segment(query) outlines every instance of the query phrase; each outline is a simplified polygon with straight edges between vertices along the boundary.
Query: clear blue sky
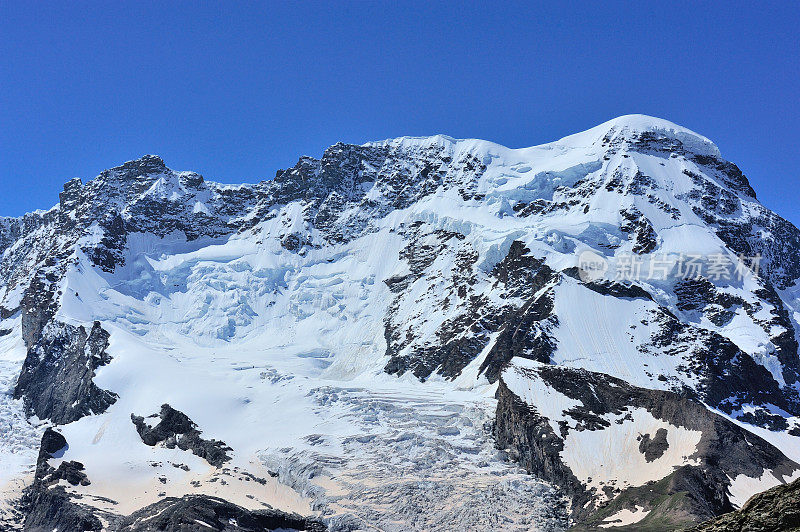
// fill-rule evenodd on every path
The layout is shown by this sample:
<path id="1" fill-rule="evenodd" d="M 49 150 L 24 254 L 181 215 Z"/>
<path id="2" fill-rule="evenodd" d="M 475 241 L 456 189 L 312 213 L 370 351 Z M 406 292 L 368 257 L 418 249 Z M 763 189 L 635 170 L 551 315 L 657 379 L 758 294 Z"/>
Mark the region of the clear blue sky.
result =
<path id="1" fill-rule="evenodd" d="M 444 134 L 488 139 L 514 148 L 552 141 L 622 114 L 641 113 L 664 117 L 710 137 L 749 176 L 763 203 L 800 225 L 800 37 L 800 4 L 788 1 L 770 5 L 757 3 L 670 2 L 644 7 L 642 2 L 604 3 L 481 4 L 416 2 L 319 4 L 220 2 L 31 2 L 0 0 L 0 214 L 13 215 L 54 205 L 63 182 L 76 175 L 87 181 L 104 169 L 147 153 L 160 154 L 171 168 L 198 171 L 210 179 L 226 182 L 257 181 L 295 163 L 300 154 L 319 156 L 325 147 L 339 140 L 354 143 L 405 135 Z"/>

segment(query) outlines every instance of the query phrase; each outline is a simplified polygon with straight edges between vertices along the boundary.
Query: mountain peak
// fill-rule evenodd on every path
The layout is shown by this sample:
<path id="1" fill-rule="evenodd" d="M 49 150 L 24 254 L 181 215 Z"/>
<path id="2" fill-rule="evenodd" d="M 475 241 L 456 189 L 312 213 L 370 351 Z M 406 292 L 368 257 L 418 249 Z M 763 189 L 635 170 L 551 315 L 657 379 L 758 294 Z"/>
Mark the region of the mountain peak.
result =
<path id="1" fill-rule="evenodd" d="M 208 490 L 220 506 L 228 499 L 310 512 L 316 507 L 334 526 L 375 522 L 377 527 L 436 528 L 459 505 L 473 507 L 452 528 L 482 531 L 502 519 L 508 526 L 556 530 L 570 521 L 594 529 L 635 516 L 648 522 L 698 522 L 746 501 L 756 490 L 800 474 L 800 361 L 797 341 L 800 328 L 800 230 L 759 204 L 738 167 L 717 157 L 711 141 L 668 121 L 631 114 L 562 141 L 513 150 L 481 140 L 409 136 L 363 147 L 336 143 L 318 159 L 304 157 L 272 181 L 240 186 L 205 183 L 199 174 L 169 170 L 158 156 L 148 155 L 112 168 L 82 186 L 80 178 L 68 182 L 55 208 L 32 216 L 0 220 L 0 383 L 13 383 L 13 395 L 0 394 L 0 424 L 16 437 L 0 439 L 0 486 L 19 485 L 35 470 L 28 528 L 74 529 L 72 522 L 43 522 L 53 515 L 82 515 L 115 523 L 160 523 L 159 516 L 196 515 L 207 508 L 184 496 Z M 419 478 L 437 478 L 429 505 L 372 505 L 376 501 L 404 501 Z M 45 425 L 28 423 L 31 416 L 65 426 L 62 437 L 40 435 Z M 370 484 L 369 497 L 349 480 L 353 471 Z M 533 521 L 538 505 L 558 523 Z M 61 483 L 59 497 L 44 497 L 52 483 Z M 135 504 L 107 504 L 143 492 Z M 509 449 L 516 463 L 498 457 L 496 448 Z M 190 442 L 183 451 L 168 443 L 177 437 Z M 559 490 L 543 494 L 540 478 Z M 469 489 L 463 487 L 468 475 L 481 475 Z M 354 515 L 334 514 L 330 501 Z M 393 460 L 411 453 L 420 460 Z M 0 517 L 6 502 L 0 488 Z"/>
<path id="2" fill-rule="evenodd" d="M 720 150 L 710 139 L 682 126 L 661 118 L 640 114 L 621 115 L 585 131 L 565 137 L 559 140 L 541 145 L 546 146 L 556 145 L 579 148 L 608 145 L 618 145 L 641 141 L 677 141 L 683 149 L 696 154 L 721 158 Z M 426 148 L 457 149 L 479 151 L 495 151 L 509 149 L 503 146 L 487 140 L 473 139 L 460 139 L 441 134 L 429 136 L 405 136 L 367 143 L 363 146 L 389 146 L 403 148 Z"/>
<path id="3" fill-rule="evenodd" d="M 619 116 L 601 124 L 600 126 L 624 128 L 637 131 L 664 130 L 682 131 L 690 133 L 699 137 L 699 135 L 684 127 L 662 118 L 641 114 L 628 114 Z"/>
<path id="4" fill-rule="evenodd" d="M 164 172 L 167 168 L 161 156 L 146 154 L 137 159 L 126 162 L 119 166 L 112 168 L 108 171 L 133 175 L 146 175 Z"/>
<path id="5" fill-rule="evenodd" d="M 719 149 L 711 140 L 689 129 L 664 119 L 641 114 L 630 114 L 617 117 L 585 131 L 562 138 L 556 143 L 576 147 L 585 147 L 606 144 L 618 144 L 641 140 L 645 135 L 655 140 L 668 139 L 679 141 L 683 148 L 696 154 L 717 157 L 721 157 Z"/>
<path id="6" fill-rule="evenodd" d="M 407 149 L 416 149 L 420 148 L 425 149 L 433 148 L 438 149 L 466 149 L 464 150 L 477 149 L 502 148 L 504 147 L 492 142 L 484 140 L 471 138 L 456 138 L 442 134 L 437 134 L 429 136 L 405 136 L 366 143 L 362 146 L 383 147 L 391 147 Z"/>

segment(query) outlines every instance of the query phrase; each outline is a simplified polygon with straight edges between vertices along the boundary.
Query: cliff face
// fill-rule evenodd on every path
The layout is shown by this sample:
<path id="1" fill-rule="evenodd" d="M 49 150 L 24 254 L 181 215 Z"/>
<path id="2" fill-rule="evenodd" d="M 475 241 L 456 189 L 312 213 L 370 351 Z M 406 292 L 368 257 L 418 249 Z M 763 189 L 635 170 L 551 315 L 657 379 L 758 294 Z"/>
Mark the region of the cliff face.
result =
<path id="1" fill-rule="evenodd" d="M 800 529 L 800 479 L 791 483 L 774 487 L 753 497 L 739 510 L 722 516 L 716 519 L 706 522 L 691 530 L 701 532 L 722 532 L 748 530 L 771 531 L 787 531 Z"/>
<path id="2" fill-rule="evenodd" d="M 90 485 L 62 483 L 63 496 L 112 521 L 148 508 L 195 508 L 209 492 L 251 513 L 266 504 L 291 512 L 324 514 L 328 526 L 495 526 L 562 528 L 570 516 L 583 527 L 651 522 L 680 527 L 738 507 L 754 492 L 791 479 L 797 472 L 800 408 L 797 318 L 800 313 L 800 230 L 760 204 L 745 177 L 708 139 L 672 123 L 644 116 L 625 116 L 550 144 L 521 149 L 441 136 L 395 139 L 358 146 L 337 144 L 256 185 L 214 184 L 196 173 L 171 171 L 158 156 L 146 156 L 106 171 L 88 182 L 69 180 L 53 209 L 0 220 L 0 381 L 11 393 L 0 397 L 0 415 L 16 438 L 0 440 L 0 458 L 13 455 L 9 479 L 32 467 L 44 422 L 60 425 L 69 444 L 64 461 L 82 464 Z M 191 420 L 191 429 L 161 437 L 155 417 L 165 403 Z M 534 478 L 496 455 L 494 444 L 506 449 Z M 217 442 L 226 460 L 202 459 Z M 129 505 L 129 490 L 144 494 Z M 62 458 L 46 459 L 57 471 Z"/>
<path id="3" fill-rule="evenodd" d="M 498 445 L 509 449 L 524 467 L 533 474 L 566 488 L 572 495 L 573 518 L 578 528 L 587 529 L 626 525 L 625 519 L 636 514 L 634 529 L 680 529 L 733 510 L 731 496 L 736 479 L 772 477 L 788 480 L 799 475 L 800 467 L 768 442 L 706 408 L 694 398 L 667 391 L 638 388 L 603 374 L 519 361 L 505 370 L 498 392 L 498 407 L 494 431 Z"/>

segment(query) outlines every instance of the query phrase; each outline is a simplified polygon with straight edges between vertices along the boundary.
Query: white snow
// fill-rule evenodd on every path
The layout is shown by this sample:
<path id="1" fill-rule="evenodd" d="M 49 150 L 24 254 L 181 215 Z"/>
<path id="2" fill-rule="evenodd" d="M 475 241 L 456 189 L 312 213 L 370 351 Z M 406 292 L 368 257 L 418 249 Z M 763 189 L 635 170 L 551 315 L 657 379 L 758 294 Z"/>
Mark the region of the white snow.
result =
<path id="1" fill-rule="evenodd" d="M 603 528 L 607 528 L 630 525 L 638 522 L 645 518 L 650 512 L 643 507 L 635 504 L 634 510 L 627 509 L 623 509 L 610 516 L 603 521 L 606 521 L 598 526 Z"/>
<path id="2" fill-rule="evenodd" d="M 645 388 L 665 388 L 667 383 L 658 380 L 658 375 L 679 376 L 676 366 L 682 362 L 681 358 L 663 353 L 642 351 L 638 348 L 649 340 L 657 330 L 657 325 L 651 321 L 651 313 L 658 307 L 654 302 L 644 299 L 625 299 L 597 293 L 581 285 L 573 279 L 565 279 L 556 290 L 555 311 L 559 318 L 559 324 L 554 334 L 558 341 L 557 348 L 552 357 L 552 363 L 608 374 Z"/>
<path id="3" fill-rule="evenodd" d="M 792 477 L 780 479 L 776 477 L 772 471 L 765 470 L 761 476 L 757 478 L 747 476 L 742 474 L 731 479 L 731 483 L 729 488 L 730 500 L 737 508 L 741 508 L 754 494 L 762 492 L 778 485 L 790 482 L 800 477 L 800 471 L 797 471 Z"/>
<path id="4" fill-rule="evenodd" d="M 63 285 L 58 319 L 84 327 L 98 319 L 110 334 L 110 364 L 99 369 L 94 383 L 120 396 L 107 412 L 62 427 L 70 445 L 66 458 L 82 461 L 93 484 L 75 489 L 110 510 L 125 513 L 156 500 L 161 492 L 172 495 L 208 490 L 252 508 L 264 503 L 305 514 L 326 504 L 336 512 L 375 517 L 363 502 L 366 495 L 382 501 L 382 524 L 402 520 L 412 483 L 438 482 L 439 500 L 427 502 L 430 518 L 447 523 L 455 502 L 525 522 L 524 508 L 539 508 L 548 489 L 498 457 L 483 427 L 494 407 L 493 387 L 478 370 L 499 334 L 489 334 L 483 350 L 453 382 L 434 375 L 424 384 L 408 373 L 400 378 L 386 374 L 385 319 L 393 319 L 410 338 L 406 349 L 433 344 L 440 326 L 463 310 L 448 283 L 458 273 L 457 250 L 475 252 L 477 272 L 471 293 L 497 305 L 525 303 L 501 299 L 489 274 L 518 239 L 556 271 L 573 266 L 580 251 L 590 250 L 614 262 L 633 246 L 620 227 L 620 210 L 637 208 L 654 225 L 660 253 L 712 253 L 727 250 L 715 232 L 696 214 L 684 197 L 694 186 L 684 171 L 701 172 L 691 160 L 627 152 L 624 142 L 644 131 L 674 138 L 695 152 L 718 157 L 719 151 L 708 139 L 667 121 L 631 114 L 549 144 L 513 150 L 490 142 L 441 136 L 402 138 L 370 143 L 406 152 L 410 161 L 431 151 L 457 161 L 469 156 L 487 167 L 478 175 L 455 166 L 448 171 L 452 182 L 409 206 L 369 221 L 368 230 L 350 242 L 287 252 L 280 243 L 290 233 L 320 243 L 320 232 L 305 220 L 302 201 L 272 206 L 272 216 L 251 229 L 228 237 L 187 240 L 183 234 L 128 234 L 125 262 L 111 275 L 91 266 L 83 251 L 76 251 Z M 661 304 L 692 324 L 725 334 L 784 384 L 768 330 L 755 321 L 769 319 L 768 304 L 752 316 L 739 308 L 731 321 L 719 328 L 704 317 L 681 313 L 667 283 L 642 283 L 655 300 L 606 297 L 565 276 L 552 290 L 558 325 L 551 331 L 557 343 L 551 363 L 606 373 L 647 388 L 667 388 L 660 375 L 694 385 L 678 367 L 686 362 L 680 354 L 639 350 L 657 329 L 650 316 Z M 633 486 L 661 478 L 690 460 L 700 436 L 635 408 L 602 431 L 569 431 L 562 457 L 578 477 L 600 493 L 602 485 Z M 129 416 L 155 414 L 164 402 L 188 414 L 209 438 L 221 439 L 233 448 L 231 469 L 267 478 L 265 485 L 229 477 L 223 486 L 218 473 L 192 453 L 142 445 Z M 30 473 L 41 430 L 25 421 L 20 403 L 0 394 L 0 433 L 13 435 L 0 441 L 0 485 Z M 436 256 L 422 277 L 412 282 L 388 316 L 394 297 L 384 280 L 412 273 L 399 253 L 408 243 L 402 232 L 416 221 L 464 237 Z M 511 390 L 546 416 L 558 435 L 558 421 L 573 422 L 562 412 L 580 404 L 516 370 L 537 367 L 517 358 L 503 377 Z M 169 173 L 160 176 L 142 195 L 186 202 L 187 212 L 204 217 L 215 213 L 216 192 L 237 187 L 209 183 L 201 192 L 189 192 L 180 181 L 189 174 Z M 1 324 L 14 330 L 0 339 L 0 387 L 9 390 L 25 356 L 18 316 Z M 569 204 L 571 189 L 581 182 L 597 187 L 583 208 L 558 209 L 525 217 L 515 215 L 515 207 L 542 200 Z M 635 438 L 665 427 L 670 449 L 661 457 L 647 464 Z M 653 180 L 652 196 L 619 193 L 607 186 L 617 173 L 628 181 L 640 171 Z M 798 461 L 796 437 L 771 434 L 773 442 Z M 724 287 L 754 304 L 755 280 Z M 387 192 L 371 181 L 360 185 L 369 201 L 383 203 Z M 9 309 L 19 304 L 21 287 L 2 287 L 0 293 Z M 781 294 L 800 320 L 800 290 Z M 82 237 L 81 245 L 98 242 L 102 235 L 98 225 Z M 472 185 L 482 199 L 465 198 L 455 185 Z M 614 516 L 620 523 L 644 516 L 638 511 Z M 742 494 L 756 487 L 751 480 L 737 479 Z M 342 225 L 359 212 L 343 212 Z M 606 140 L 622 147 L 607 153 Z M 102 503 L 97 497 L 113 498 L 118 504 Z M 365 163 L 362 174 L 379 171 Z M 280 470 L 276 481 L 265 469 Z M 252 220 L 255 208 L 241 215 Z M 656 201 L 675 209 L 667 213 Z M 431 235 L 421 243 L 436 245 Z"/>
<path id="5" fill-rule="evenodd" d="M 539 379 L 532 376 L 524 370 L 538 367 L 536 364 L 523 359 L 515 359 L 513 364 L 503 373 L 503 381 L 509 389 L 513 393 L 527 404 L 534 407 L 539 413 L 548 419 L 555 433 L 559 434 L 559 422 L 565 420 L 564 412 L 576 406 L 582 406 L 581 402 L 563 395 L 545 384 Z"/>
<path id="6" fill-rule="evenodd" d="M 702 435 L 702 431 L 696 431 L 677 426 L 656 418 L 644 408 L 629 408 L 622 413 L 603 416 L 609 423 L 608 427 L 597 430 L 574 430 L 577 423 L 571 417 L 564 415 L 564 411 L 577 406 L 583 406 L 581 402 L 563 395 L 549 387 L 538 375 L 536 371 L 542 364 L 528 359 L 514 358 L 502 378 L 512 392 L 548 419 L 556 435 L 561 437 L 560 423 L 566 423 L 569 428 L 561 455 L 563 461 L 581 481 L 603 498 L 602 486 L 613 486 L 621 489 L 632 486 L 640 486 L 652 480 L 658 480 L 670 474 L 678 466 L 699 464 L 693 456 Z M 661 428 L 667 430 L 668 447 L 662 456 L 648 462 L 639 448 L 639 438 L 646 433 L 652 436 Z"/>
<path id="7" fill-rule="evenodd" d="M 580 480 L 601 494 L 603 485 L 614 485 L 620 488 L 643 485 L 652 480 L 658 480 L 670 474 L 677 467 L 685 465 L 698 465 L 699 461 L 692 458 L 702 435 L 701 431 L 692 431 L 653 417 L 646 409 L 634 408 L 621 415 L 609 417 L 610 425 L 602 430 L 569 431 L 561 457 Z M 650 462 L 646 461 L 645 456 L 639 449 L 639 437 L 644 434 L 654 435 L 661 428 L 666 429 L 669 447 L 662 456 Z M 626 419 L 625 415 L 630 415 L 633 419 Z"/>
<path id="8" fill-rule="evenodd" d="M 632 134 L 647 132 L 659 133 L 677 139 L 694 152 L 708 155 L 719 156 L 719 151 L 715 144 L 708 139 L 686 128 L 660 118 L 639 114 L 631 114 L 618 117 L 608 121 L 586 131 L 565 137 L 555 143 L 556 144 L 574 147 L 587 147 L 596 146 L 598 142 L 605 138 L 612 140 L 626 138 Z"/>

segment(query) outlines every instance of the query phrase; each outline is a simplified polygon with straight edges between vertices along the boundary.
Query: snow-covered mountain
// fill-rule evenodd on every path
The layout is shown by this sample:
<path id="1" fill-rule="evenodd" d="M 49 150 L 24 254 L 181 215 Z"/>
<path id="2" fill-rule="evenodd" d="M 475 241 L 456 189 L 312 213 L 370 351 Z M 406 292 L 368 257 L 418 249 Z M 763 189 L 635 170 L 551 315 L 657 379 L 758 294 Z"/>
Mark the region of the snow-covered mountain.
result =
<path id="1" fill-rule="evenodd" d="M 760 204 L 744 175 L 708 139 L 665 120 L 631 114 L 546 145 L 512 150 L 486 141 L 407 137 L 357 146 L 339 143 L 259 184 L 230 186 L 209 182 L 196 173 L 172 171 L 155 155 L 128 162 L 86 182 L 69 180 L 54 208 L 0 221 L 0 386 L 0 511 L 9 528 L 149 530 L 179 524 L 223 530 L 259 530 L 272 527 L 348 530 L 470 529 L 681 528 L 737 508 L 754 493 L 800 477 L 800 288 L 800 230 Z"/>

